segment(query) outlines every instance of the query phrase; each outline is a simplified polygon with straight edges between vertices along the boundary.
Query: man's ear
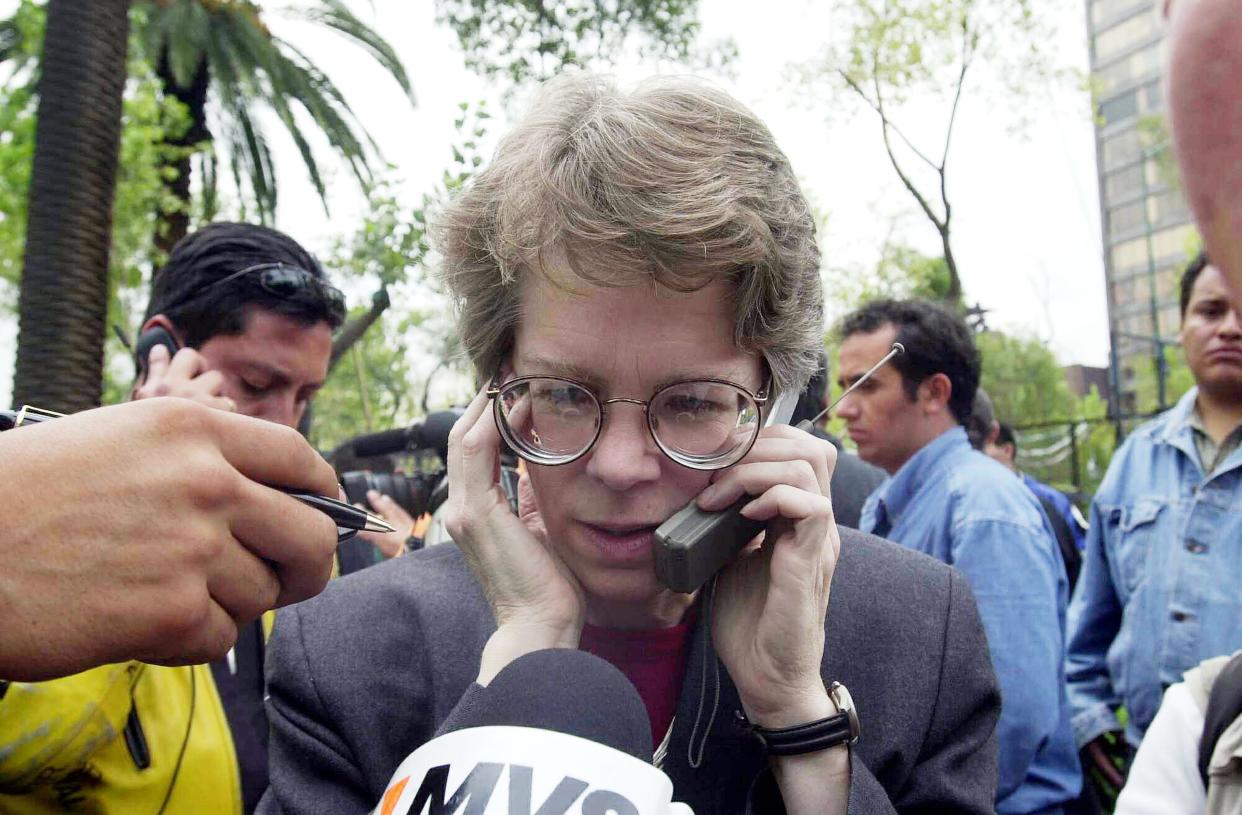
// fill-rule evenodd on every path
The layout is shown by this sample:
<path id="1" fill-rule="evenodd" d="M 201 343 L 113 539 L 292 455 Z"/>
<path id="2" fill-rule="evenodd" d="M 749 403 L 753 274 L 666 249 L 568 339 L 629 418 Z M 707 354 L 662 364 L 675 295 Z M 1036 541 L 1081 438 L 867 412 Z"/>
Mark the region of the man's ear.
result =
<path id="1" fill-rule="evenodd" d="M 148 319 L 143 325 L 135 344 L 134 351 L 136 366 L 136 387 L 146 380 L 147 361 L 152 349 L 157 345 L 164 345 L 168 347 L 170 358 L 183 344 L 180 334 L 172 322 L 166 315 L 158 314 Z"/>
<path id="2" fill-rule="evenodd" d="M 169 318 L 165 315 L 161 313 L 152 316 L 144 322 L 139 332 L 140 336 L 153 328 L 161 328 L 168 332 L 177 342 L 179 346 L 184 347 L 184 342 L 180 332 Z"/>
<path id="3" fill-rule="evenodd" d="M 938 372 L 927 377 L 920 385 L 918 390 L 919 400 L 922 404 L 926 413 L 938 413 L 948 410 L 949 403 L 952 393 L 952 384 L 947 375 Z"/>

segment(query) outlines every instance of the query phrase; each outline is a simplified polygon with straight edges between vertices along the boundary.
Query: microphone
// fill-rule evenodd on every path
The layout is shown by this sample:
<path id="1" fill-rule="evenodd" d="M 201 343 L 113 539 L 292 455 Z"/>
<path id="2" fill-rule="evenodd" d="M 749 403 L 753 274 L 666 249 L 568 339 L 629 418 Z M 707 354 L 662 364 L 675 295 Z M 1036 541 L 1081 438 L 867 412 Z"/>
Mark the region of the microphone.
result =
<path id="1" fill-rule="evenodd" d="M 435 737 L 411 753 L 398 767 L 373 815 L 420 815 L 429 804 L 432 812 L 467 811 L 484 815 L 549 812 L 583 815 L 693 815 L 688 805 L 672 802 L 672 781 L 652 764 L 651 734 L 647 711 L 636 690 L 619 670 L 598 657 L 573 649 L 552 649 L 525 654 L 504 668 L 486 688 L 471 687 Z"/>
<path id="2" fill-rule="evenodd" d="M 457 408 L 429 413 L 422 421 L 412 423 L 409 427 L 386 430 L 356 437 L 353 442 L 354 454 L 360 458 L 378 457 L 411 449 L 433 449 L 444 461 L 447 456 L 448 437 L 452 427 L 464 411 Z"/>

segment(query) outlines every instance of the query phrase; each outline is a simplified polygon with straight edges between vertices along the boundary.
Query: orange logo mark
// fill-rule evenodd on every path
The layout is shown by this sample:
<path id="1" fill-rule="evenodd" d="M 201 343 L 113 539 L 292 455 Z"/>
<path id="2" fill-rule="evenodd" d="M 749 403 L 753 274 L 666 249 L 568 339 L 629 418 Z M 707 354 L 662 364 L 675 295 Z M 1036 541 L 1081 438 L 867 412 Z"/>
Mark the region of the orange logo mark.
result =
<path id="1" fill-rule="evenodd" d="M 410 778 L 407 776 L 388 789 L 383 797 L 380 815 L 393 815 L 396 805 Z"/>

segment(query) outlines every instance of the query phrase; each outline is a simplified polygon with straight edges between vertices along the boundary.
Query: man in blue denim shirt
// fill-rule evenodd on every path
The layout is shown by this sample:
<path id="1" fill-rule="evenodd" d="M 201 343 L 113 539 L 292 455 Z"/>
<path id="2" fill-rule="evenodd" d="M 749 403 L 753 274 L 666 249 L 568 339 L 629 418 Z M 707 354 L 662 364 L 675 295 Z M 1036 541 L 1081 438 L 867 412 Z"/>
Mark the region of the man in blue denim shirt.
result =
<path id="1" fill-rule="evenodd" d="M 1114 710 L 1124 704 L 1129 716 L 1125 739 L 1136 747 L 1155 714 L 1164 689 L 1204 659 L 1242 649 L 1242 417 L 1242 298 L 1230 292 L 1221 273 L 1201 255 L 1184 273 L 1181 288 L 1182 327 L 1180 341 L 1197 384 L 1172 409 L 1134 431 L 1115 455 L 1093 502 L 1081 584 L 1070 609 L 1067 671 L 1075 737 L 1089 761 L 1115 782 L 1121 780 L 1108 766 L 1105 733 L 1121 729 Z"/>
<path id="2" fill-rule="evenodd" d="M 863 459 L 886 470 L 891 476 L 868 498 L 859 527 L 951 564 L 965 574 L 976 596 L 1004 701 L 998 727 L 999 777 L 996 807 L 998 813 L 1058 813 L 1079 794 L 1081 777 L 1070 726 L 1063 671 L 1067 578 L 1053 534 L 1034 495 L 1010 471 L 971 447 L 962 423 L 968 418 L 979 380 L 980 358 L 965 322 L 941 307 L 918 301 L 877 301 L 844 319 L 840 353 L 841 385 L 850 385 L 897 340 L 907 350 L 846 399 L 838 408 Z"/>

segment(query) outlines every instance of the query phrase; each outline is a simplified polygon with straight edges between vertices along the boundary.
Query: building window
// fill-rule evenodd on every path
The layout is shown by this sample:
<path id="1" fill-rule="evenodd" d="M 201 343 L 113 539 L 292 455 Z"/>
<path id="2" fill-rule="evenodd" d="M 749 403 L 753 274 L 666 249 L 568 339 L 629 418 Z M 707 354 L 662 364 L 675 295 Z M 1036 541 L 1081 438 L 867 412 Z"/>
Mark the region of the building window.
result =
<path id="1" fill-rule="evenodd" d="M 1147 250 L 1147 239 L 1145 235 L 1118 244 L 1112 248 L 1111 256 L 1113 274 L 1118 276 L 1138 270 L 1145 269 L 1149 266 L 1149 258 Z"/>
<path id="2" fill-rule="evenodd" d="M 1110 171 L 1120 166 L 1138 161 L 1141 156 L 1143 148 L 1142 139 L 1137 129 L 1129 129 L 1103 140 L 1102 146 L 1104 171 Z"/>
<path id="3" fill-rule="evenodd" d="M 1144 188 L 1144 174 L 1142 166 L 1134 166 L 1109 174 L 1105 177 L 1105 188 L 1106 204 L 1133 198 L 1141 193 Z"/>
<path id="4" fill-rule="evenodd" d="M 1171 261 L 1175 263 L 1184 260 L 1188 262 L 1193 252 L 1196 232 L 1194 227 L 1188 223 L 1155 232 L 1152 236 L 1152 253 L 1154 257 L 1162 261 Z"/>
<path id="5" fill-rule="evenodd" d="M 1145 0 L 1096 0 L 1091 5 L 1091 17 L 1093 26 L 1098 26 L 1102 23 L 1106 23 L 1117 18 L 1122 14 L 1136 9 L 1145 5 Z"/>
<path id="6" fill-rule="evenodd" d="M 1183 267 L 1175 266 L 1163 269 L 1157 275 L 1157 297 L 1159 301 L 1164 303 L 1173 302 L 1178 302 L 1180 294 L 1179 289 L 1181 275 Z"/>
<path id="7" fill-rule="evenodd" d="M 1102 98 L 1109 97 L 1118 89 L 1142 80 L 1158 76 L 1160 67 L 1163 63 L 1166 46 L 1164 40 L 1138 51 L 1096 72 L 1094 76 L 1097 94 Z"/>
<path id="8" fill-rule="evenodd" d="M 1108 215 L 1109 237 L 1114 238 L 1133 233 L 1144 228 L 1147 224 L 1144 202 L 1140 201 L 1118 207 L 1109 211 Z"/>
<path id="9" fill-rule="evenodd" d="M 1156 31 L 1156 14 L 1150 13 L 1134 16 L 1097 34 L 1095 38 L 1095 58 L 1097 64 L 1101 64 L 1150 38 Z"/>
<path id="10" fill-rule="evenodd" d="M 1104 120 L 1105 125 L 1111 124 L 1134 117 L 1139 112 L 1139 95 L 1138 90 L 1132 90 L 1101 103 L 1099 110 L 1100 117 Z"/>
<path id="11" fill-rule="evenodd" d="M 1175 190 L 1169 190 L 1150 196 L 1147 200 L 1149 221 L 1155 225 L 1163 225 L 1173 221 L 1184 221 L 1189 220 L 1189 214 L 1187 206 L 1179 193 Z"/>

